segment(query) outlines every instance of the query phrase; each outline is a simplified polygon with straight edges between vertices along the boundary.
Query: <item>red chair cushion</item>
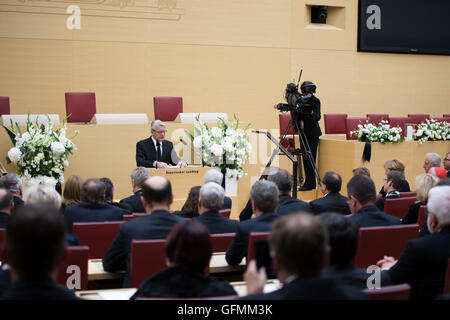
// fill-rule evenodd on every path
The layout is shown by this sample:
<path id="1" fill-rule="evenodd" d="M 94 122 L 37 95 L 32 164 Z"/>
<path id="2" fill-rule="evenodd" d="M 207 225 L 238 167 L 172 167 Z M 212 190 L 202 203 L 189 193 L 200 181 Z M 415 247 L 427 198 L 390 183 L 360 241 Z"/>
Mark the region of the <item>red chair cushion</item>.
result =
<path id="1" fill-rule="evenodd" d="M 72 114 L 71 115 L 66 122 L 74 123 L 81 122 L 85 123 L 90 121 L 96 112 L 96 106 L 95 93 L 91 92 L 65 92 L 66 110 L 66 115 Z"/>
<path id="2" fill-rule="evenodd" d="M 168 121 L 174 121 L 178 114 L 183 112 L 183 102 L 182 97 L 153 97 L 154 105 L 154 110 L 155 120 Z"/>
<path id="3" fill-rule="evenodd" d="M 118 233 L 122 222 L 120 221 L 116 221 L 114 222 L 97 222 L 77 223 L 73 223 L 73 233 L 78 237 L 80 245 L 89 247 L 89 259 L 95 259 L 102 258 L 109 247 Z"/>
<path id="4" fill-rule="evenodd" d="M 324 114 L 325 135 L 326 134 L 345 134 L 346 132 L 345 119 L 347 119 L 347 114 Z"/>
<path id="5" fill-rule="evenodd" d="M 224 217 L 229 218 L 231 211 L 231 209 L 222 209 L 224 210 L 219 210 L 219 214 Z"/>
<path id="6" fill-rule="evenodd" d="M 406 198 L 390 199 L 386 199 L 384 206 L 384 212 L 390 215 L 397 217 L 402 220 L 408 211 L 410 206 L 417 201 L 416 197 L 404 197 Z"/>
<path id="7" fill-rule="evenodd" d="M 131 246 L 131 258 L 130 273 L 131 287 L 136 288 L 143 282 L 153 274 L 167 268 L 165 252 L 165 246 L 166 240 L 133 240 Z"/>
<path id="8" fill-rule="evenodd" d="M 222 234 L 211 234 L 212 250 L 214 252 L 226 252 L 226 251 L 231 244 L 235 236 L 235 233 L 224 233 Z"/>
<path id="9" fill-rule="evenodd" d="M 370 123 L 371 123 L 377 126 L 382 120 L 390 121 L 389 120 L 389 115 L 387 114 L 368 114 L 366 115 Z"/>
<path id="10" fill-rule="evenodd" d="M 365 124 L 367 119 L 366 118 L 358 117 L 353 117 L 351 118 L 346 118 L 345 120 L 346 132 L 345 130 L 347 140 L 355 140 L 359 139 L 354 135 L 350 135 L 350 132 L 356 130 L 359 124 L 363 125 Z"/>
<path id="11" fill-rule="evenodd" d="M 267 241 L 269 238 L 270 232 L 251 232 L 249 236 L 248 250 L 247 261 L 247 265 L 248 265 L 250 261 L 255 259 L 255 242 L 260 241 Z"/>
<path id="12" fill-rule="evenodd" d="M 424 119 L 430 119 L 430 115 L 428 114 L 408 114 L 408 117 L 412 119 L 412 123 L 419 124 L 424 121 L 426 120 Z"/>
<path id="13" fill-rule="evenodd" d="M 3 115 L 9 115 L 10 113 L 10 101 L 9 97 L 0 97 L 0 116 Z"/>
<path id="14" fill-rule="evenodd" d="M 80 285 L 80 287 L 72 288 L 78 290 L 88 290 L 88 256 L 89 248 L 86 246 L 75 246 L 71 247 L 66 247 L 63 259 L 60 264 L 58 274 L 58 283 L 64 286 L 71 285 Z M 77 276 L 78 270 L 80 273 L 79 283 L 77 283 Z"/>

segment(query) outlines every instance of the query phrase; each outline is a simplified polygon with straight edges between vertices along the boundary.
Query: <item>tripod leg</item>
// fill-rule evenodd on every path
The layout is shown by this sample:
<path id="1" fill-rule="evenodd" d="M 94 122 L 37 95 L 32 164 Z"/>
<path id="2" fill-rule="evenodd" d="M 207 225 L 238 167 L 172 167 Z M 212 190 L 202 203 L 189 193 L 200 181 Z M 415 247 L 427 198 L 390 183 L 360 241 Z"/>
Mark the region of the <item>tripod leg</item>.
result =
<path id="1" fill-rule="evenodd" d="M 305 150 L 306 158 L 311 166 L 314 175 L 314 179 L 317 178 L 318 184 L 321 185 L 321 181 L 316 164 L 315 158 L 315 154 L 313 154 L 307 138 L 306 135 L 302 129 L 301 135 L 302 139 L 302 144 L 304 144 L 305 148 Z M 315 150 L 315 153 L 317 153 L 317 144 L 316 142 L 314 146 Z"/>

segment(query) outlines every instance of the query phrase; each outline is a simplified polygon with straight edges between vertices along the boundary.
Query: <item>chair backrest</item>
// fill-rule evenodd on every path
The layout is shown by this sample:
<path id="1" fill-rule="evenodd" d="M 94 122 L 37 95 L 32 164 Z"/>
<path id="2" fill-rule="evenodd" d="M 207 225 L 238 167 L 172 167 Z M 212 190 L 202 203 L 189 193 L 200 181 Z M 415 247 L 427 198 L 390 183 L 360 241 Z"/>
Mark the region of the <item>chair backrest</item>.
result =
<path id="1" fill-rule="evenodd" d="M 443 117 L 448 118 L 450 118 L 450 114 L 443 114 Z"/>
<path id="2" fill-rule="evenodd" d="M 430 115 L 428 114 L 408 114 L 408 117 L 412 119 L 412 123 L 419 124 L 424 121 L 426 120 L 424 119 L 430 119 Z"/>
<path id="3" fill-rule="evenodd" d="M 345 119 L 347 119 L 348 115 L 346 114 L 334 114 L 329 113 L 324 115 L 325 134 L 345 134 L 346 132 Z"/>
<path id="4" fill-rule="evenodd" d="M 89 247 L 89 259 L 95 259 L 102 258 L 109 247 L 118 233 L 121 225 L 122 221 L 115 221 L 113 222 L 95 222 L 77 223 L 73 223 L 72 232 L 78 237 L 80 245 Z"/>
<path id="5" fill-rule="evenodd" d="M 439 122 L 445 122 L 443 121 L 450 122 L 450 117 L 433 117 L 431 118 Z"/>
<path id="6" fill-rule="evenodd" d="M 235 233 L 222 233 L 220 234 L 211 234 L 212 250 L 214 252 L 226 252 L 226 251 L 231 244 L 235 236 Z"/>
<path id="7" fill-rule="evenodd" d="M 419 228 L 421 228 L 427 219 L 427 215 L 425 211 L 426 205 L 422 205 L 419 207 L 417 223 L 419 226 Z"/>
<path id="8" fill-rule="evenodd" d="M 376 197 L 376 201 L 377 201 L 383 197 L 383 195 L 379 193 L 378 193 Z"/>
<path id="9" fill-rule="evenodd" d="M 291 119 L 291 114 L 289 113 L 281 113 L 280 112 L 279 117 L 280 138 L 280 139 L 288 126 Z M 295 147 L 294 140 L 289 138 L 290 137 L 286 137 L 286 138 L 282 143 L 283 147 L 285 147 L 289 152 L 293 151 Z M 298 133 L 296 133 L 294 129 L 294 125 L 291 125 L 286 133 L 286 135 L 298 135 Z"/>
<path id="10" fill-rule="evenodd" d="M 346 132 L 345 130 L 347 140 L 357 140 L 357 136 L 353 135 L 350 135 L 350 132 L 356 130 L 359 124 L 364 125 L 366 122 L 367 118 L 357 117 L 352 117 L 350 118 L 346 118 L 345 120 Z"/>
<path id="11" fill-rule="evenodd" d="M 58 274 L 58 283 L 71 289 L 82 290 L 87 290 L 88 286 L 88 256 L 89 248 L 86 246 L 74 246 L 72 247 L 66 247 L 63 259 L 60 264 Z"/>
<path id="12" fill-rule="evenodd" d="M 224 217 L 229 218 L 231 211 L 231 209 L 222 209 L 224 210 L 219 210 L 219 214 Z"/>
<path id="13" fill-rule="evenodd" d="M 413 121 L 411 118 L 407 117 L 389 117 L 389 122 L 391 127 L 395 127 L 399 126 L 402 130 L 402 135 L 405 136 L 406 136 L 405 124 L 408 123 L 412 123 Z"/>
<path id="14" fill-rule="evenodd" d="M 360 268 L 366 268 L 371 265 L 375 265 L 377 261 L 381 259 L 385 256 L 392 256 L 397 259 L 398 259 L 406 246 L 407 241 L 411 239 L 417 238 L 419 225 L 415 224 L 411 224 L 409 225 L 390 226 L 382 227 L 367 227 L 359 229 L 359 235 L 357 252 L 355 256 L 355 265 Z"/>
<path id="15" fill-rule="evenodd" d="M 412 204 L 417 201 L 416 197 L 403 197 L 405 198 L 390 199 L 386 199 L 384 206 L 384 210 L 383 211 L 388 214 L 400 218 L 398 219 L 403 219 Z"/>
<path id="16" fill-rule="evenodd" d="M 96 113 L 96 100 L 94 92 L 65 92 L 66 110 L 66 115 L 72 114 L 67 120 L 67 122 L 72 123 L 88 123 Z"/>
<path id="17" fill-rule="evenodd" d="M 445 294 L 449 294 L 450 292 L 450 259 L 449 257 L 448 262 L 446 272 L 444 283 L 444 289 L 443 293 Z"/>
<path id="18" fill-rule="evenodd" d="M 408 300 L 411 290 L 411 286 L 406 283 L 402 284 L 383 287 L 379 289 L 365 289 L 364 292 L 367 293 L 371 300 Z"/>
<path id="19" fill-rule="evenodd" d="M 166 240 L 133 240 L 131 246 L 130 275 L 131 287 L 136 288 L 150 276 L 166 268 L 167 266 L 166 262 L 165 247 Z"/>
<path id="20" fill-rule="evenodd" d="M 128 221 L 136 218 L 141 217 L 146 215 L 146 213 L 134 213 L 130 215 L 123 215 L 123 221 Z"/>
<path id="21" fill-rule="evenodd" d="M 10 113 L 10 98 L 8 97 L 0 97 L 0 116 L 3 115 L 9 115 Z"/>
<path id="22" fill-rule="evenodd" d="M 154 107 L 154 112 L 155 120 L 168 121 L 174 121 L 178 114 L 183 112 L 183 102 L 182 97 L 153 97 Z"/>
<path id="23" fill-rule="evenodd" d="M 268 241 L 270 233 L 271 232 L 251 232 L 249 236 L 248 250 L 247 259 L 247 266 L 250 261 L 255 259 L 255 243 L 258 241 Z"/>
<path id="24" fill-rule="evenodd" d="M 400 192 L 400 196 L 401 198 L 405 198 L 416 197 L 417 195 L 417 191 L 412 191 L 408 192 Z"/>
<path id="25" fill-rule="evenodd" d="M 389 120 L 389 115 L 387 114 L 368 114 L 366 115 L 369 121 L 369 123 L 371 123 L 377 126 L 382 120 L 390 121 Z"/>

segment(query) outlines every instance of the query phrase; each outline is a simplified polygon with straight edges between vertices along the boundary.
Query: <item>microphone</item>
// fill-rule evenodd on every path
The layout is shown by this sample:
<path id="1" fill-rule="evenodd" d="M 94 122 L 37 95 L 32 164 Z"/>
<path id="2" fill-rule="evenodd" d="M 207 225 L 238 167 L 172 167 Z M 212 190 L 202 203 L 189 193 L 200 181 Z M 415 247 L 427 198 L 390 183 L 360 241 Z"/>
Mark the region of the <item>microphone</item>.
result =
<path id="1" fill-rule="evenodd" d="M 191 146 L 192 145 L 188 145 L 186 141 L 184 141 L 181 137 L 179 140 L 184 146 L 188 146 L 192 151 L 194 151 Z"/>

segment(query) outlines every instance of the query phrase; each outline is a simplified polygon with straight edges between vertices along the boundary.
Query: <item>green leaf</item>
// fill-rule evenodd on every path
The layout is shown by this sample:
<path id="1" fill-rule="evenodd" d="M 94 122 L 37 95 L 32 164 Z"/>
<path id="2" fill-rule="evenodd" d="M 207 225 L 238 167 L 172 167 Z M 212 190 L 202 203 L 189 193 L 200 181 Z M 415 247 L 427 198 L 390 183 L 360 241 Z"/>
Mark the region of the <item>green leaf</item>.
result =
<path id="1" fill-rule="evenodd" d="M 15 145 L 15 139 L 16 135 L 15 132 L 4 126 L 3 127 L 6 131 L 13 145 L 14 147 Z"/>
<path id="2" fill-rule="evenodd" d="M 191 142 L 193 142 L 194 138 L 194 136 L 186 129 L 184 129 L 184 131 L 189 138 L 190 138 Z"/>

